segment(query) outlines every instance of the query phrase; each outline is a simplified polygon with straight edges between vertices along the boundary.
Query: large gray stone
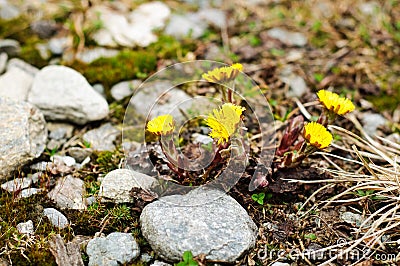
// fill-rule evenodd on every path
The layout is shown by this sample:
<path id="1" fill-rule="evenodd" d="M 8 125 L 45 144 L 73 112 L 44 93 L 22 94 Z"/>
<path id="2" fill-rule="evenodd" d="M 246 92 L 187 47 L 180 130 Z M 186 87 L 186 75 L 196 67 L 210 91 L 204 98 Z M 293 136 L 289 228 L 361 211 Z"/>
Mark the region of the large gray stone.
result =
<path id="1" fill-rule="evenodd" d="M 69 175 L 58 179 L 56 185 L 47 195 L 51 199 L 62 209 L 71 209 L 82 210 L 86 209 L 85 199 L 83 194 L 85 193 L 84 183 L 82 179 L 71 177 L 73 176 Z"/>
<path id="2" fill-rule="evenodd" d="M 84 124 L 91 121 L 101 120 L 107 116 L 109 111 L 107 101 L 97 93 L 80 73 L 70 68 L 63 66 L 52 65 L 44 68 L 35 76 L 32 87 L 28 96 L 28 101 L 42 110 L 48 120 L 65 120 L 80 124 Z"/>
<path id="3" fill-rule="evenodd" d="M 89 266 L 116 266 L 129 263 L 139 256 L 140 252 L 139 247 L 134 238 L 131 234 L 127 233 L 114 232 L 110 234 L 106 237 L 97 237 L 89 241 L 88 246 L 87 244 L 86 252 L 89 256 Z"/>
<path id="4" fill-rule="evenodd" d="M 26 101 L 29 90 L 32 85 L 34 77 L 30 75 L 24 71 L 18 68 L 14 67 L 9 69 L 6 73 L 0 76 L 0 97 L 13 99 L 19 101 Z"/>
<path id="5" fill-rule="evenodd" d="M 171 82 L 164 80 L 160 81 L 152 81 L 142 84 L 138 91 L 135 92 L 130 101 L 130 107 L 133 107 L 136 113 L 144 116 L 145 117 L 153 118 L 160 115 L 170 114 L 174 117 L 175 121 L 181 122 L 187 119 L 182 115 L 182 111 L 187 114 L 191 112 L 196 113 L 204 113 L 204 108 L 211 103 L 206 99 L 200 98 L 193 98 L 184 91 L 173 86 Z M 125 115 L 129 116 L 129 112 Z"/>
<path id="6" fill-rule="evenodd" d="M 149 176 L 138 172 L 126 169 L 117 169 L 107 174 L 102 181 L 100 188 L 99 197 L 101 197 L 103 201 L 110 201 L 118 203 L 129 202 L 133 202 L 133 198 L 129 195 L 132 188 L 150 189 L 154 182 L 157 182 L 155 178 Z"/>
<path id="7" fill-rule="evenodd" d="M 115 146 L 113 143 L 116 139 L 120 132 L 117 128 L 113 127 L 110 123 L 106 123 L 100 127 L 92 130 L 90 130 L 84 134 L 82 138 L 86 142 L 90 144 L 90 148 L 94 150 L 100 151 L 104 151 L 108 150 L 111 151 L 115 150 Z"/>
<path id="8" fill-rule="evenodd" d="M 163 197 L 159 200 L 151 203 L 144 208 L 140 217 L 141 227 L 143 235 L 148 241 L 154 251 L 163 258 L 170 261 L 178 261 L 186 250 L 192 251 L 193 255 L 205 254 L 207 259 L 225 262 L 233 262 L 237 259 L 246 251 L 253 247 L 255 244 L 257 233 L 257 227 L 242 207 L 232 198 L 221 191 L 198 188 L 185 195 L 175 195 Z"/>
<path id="9" fill-rule="evenodd" d="M 102 21 L 103 25 L 102 29 L 93 34 L 93 38 L 99 45 L 113 47 L 117 46 L 117 45 L 130 47 L 137 46 L 145 47 L 154 42 L 157 41 L 157 35 L 153 34 L 153 30 L 163 27 L 166 19 L 170 16 L 170 8 L 165 4 L 158 1 L 147 3 L 145 3 L 139 6 L 126 16 L 120 12 L 116 12 L 104 6 L 98 5 L 89 10 L 89 17 L 95 16 L 98 20 Z"/>
<path id="10" fill-rule="evenodd" d="M 31 160 L 40 156 L 44 150 L 47 137 L 46 123 L 42 113 L 36 108 L 30 104 L 23 102 L 17 102 L 0 97 L 0 180 L 5 178 L 9 175 L 11 171 L 15 170 Z"/>

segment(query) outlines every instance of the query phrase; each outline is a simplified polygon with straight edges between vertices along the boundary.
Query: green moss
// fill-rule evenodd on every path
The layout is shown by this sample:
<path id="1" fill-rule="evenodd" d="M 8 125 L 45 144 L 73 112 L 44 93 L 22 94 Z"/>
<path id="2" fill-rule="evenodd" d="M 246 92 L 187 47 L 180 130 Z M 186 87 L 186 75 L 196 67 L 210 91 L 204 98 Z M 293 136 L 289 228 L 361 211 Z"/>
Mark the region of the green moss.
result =
<path id="1" fill-rule="evenodd" d="M 194 41 L 190 39 L 186 39 L 179 41 L 174 38 L 174 37 L 166 35 L 161 35 L 158 40 L 158 41 L 150 45 L 146 50 L 148 51 L 152 51 L 152 53 L 156 54 L 158 58 L 168 59 L 171 58 L 179 58 L 185 56 L 189 51 L 193 51 L 195 49 L 195 45 Z"/>
<path id="2" fill-rule="evenodd" d="M 25 16 L 21 16 L 15 19 L 7 20 L 0 20 L 0 38 L 9 38 L 17 40 L 21 46 L 21 51 L 18 57 L 27 62 L 33 65 L 41 68 L 47 64 L 47 60 L 44 60 L 40 55 L 36 47 L 37 44 L 43 42 L 40 38 L 31 31 L 30 26 L 31 18 Z"/>
<path id="3" fill-rule="evenodd" d="M 122 122 L 124 119 L 126 108 L 127 105 L 118 101 L 114 102 L 109 105 L 110 112 L 110 116 L 114 119 L 115 119 L 119 122 Z"/>
<path id="4" fill-rule="evenodd" d="M 17 56 L 19 57 L 23 60 L 37 67 L 41 68 L 47 65 L 48 64 L 47 60 L 43 59 L 38 51 L 35 47 L 35 46 L 36 43 L 38 42 L 34 43 L 28 44 L 22 47 L 21 50 L 20 54 Z"/>
<path id="5" fill-rule="evenodd" d="M 6 20 L 0 19 L 0 38 L 9 38 L 17 40 L 20 42 L 25 41 L 23 40 L 30 36 L 27 34 L 30 32 L 29 27 L 30 23 L 30 19 L 28 17 L 24 16 L 20 16 L 18 17 L 10 20 Z"/>
<path id="6" fill-rule="evenodd" d="M 158 41 L 150 45 L 144 49 L 132 50 L 126 49 L 121 51 L 117 56 L 110 58 L 100 58 L 89 64 L 77 61 L 74 62 L 68 65 L 81 73 L 82 73 L 91 84 L 100 83 L 105 87 L 105 91 L 108 97 L 110 97 L 110 93 L 109 91 L 112 85 L 124 80 L 129 80 L 137 78 L 143 79 L 156 70 L 157 66 L 157 60 L 161 59 L 180 58 L 186 55 L 190 51 L 194 50 L 196 46 L 194 41 L 188 39 L 179 41 L 172 37 L 171 36 L 161 35 Z"/>
<path id="7" fill-rule="evenodd" d="M 384 110 L 393 111 L 400 106 L 400 91 L 399 91 L 394 95 L 390 95 L 384 92 L 377 96 L 367 96 L 366 99 L 371 102 L 372 102 L 375 107 L 380 111 L 386 111 Z"/>
<path id="8" fill-rule="evenodd" d="M 122 80 L 130 80 L 136 78 L 142 78 L 146 76 L 156 69 L 157 60 L 155 55 L 146 51 L 140 51 L 122 50 L 117 56 L 110 58 L 100 58 L 89 64 L 85 64 L 77 61 L 71 64 L 70 66 L 79 72 L 82 73 L 91 84 L 100 83 L 105 87 L 107 95 L 108 94 L 111 86 Z"/>
<path id="9" fill-rule="evenodd" d="M 14 265 L 56 265 L 54 257 L 49 251 L 48 238 L 52 233 L 59 233 L 66 238 L 72 237 L 69 229 L 60 230 L 51 225 L 47 219 L 42 219 L 42 211 L 44 207 L 51 207 L 52 203 L 47 198 L 42 195 L 36 195 L 26 199 L 15 200 L 15 194 L 6 193 L 2 193 L 0 199 L 0 215 L 1 219 L 0 226 L 0 247 L 8 247 L 3 255 L 10 258 Z M 35 230 L 35 237 L 31 238 L 18 232 L 16 228 L 17 224 L 28 220 L 32 220 Z"/>
<path id="10" fill-rule="evenodd" d="M 104 151 L 98 152 L 98 153 L 94 155 L 97 156 L 96 160 L 95 160 L 97 164 L 96 166 L 102 174 L 103 173 L 108 173 L 112 171 L 113 170 L 118 169 L 118 166 L 120 162 L 124 155 L 121 151 L 117 150 L 117 151 L 110 152 L 112 151 Z"/>

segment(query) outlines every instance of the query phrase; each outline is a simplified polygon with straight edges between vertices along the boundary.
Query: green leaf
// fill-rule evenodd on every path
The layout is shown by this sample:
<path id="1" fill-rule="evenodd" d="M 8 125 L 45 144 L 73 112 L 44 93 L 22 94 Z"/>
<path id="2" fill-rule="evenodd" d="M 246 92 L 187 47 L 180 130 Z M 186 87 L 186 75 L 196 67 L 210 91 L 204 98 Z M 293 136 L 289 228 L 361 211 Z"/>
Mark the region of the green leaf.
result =
<path id="1" fill-rule="evenodd" d="M 315 73 L 314 76 L 314 78 L 318 83 L 322 81 L 324 77 L 325 76 L 321 73 Z"/>
<path id="2" fill-rule="evenodd" d="M 310 234 L 306 234 L 304 237 L 308 239 L 315 240 L 317 239 L 317 236 L 315 234 L 311 233 Z"/>
<path id="3" fill-rule="evenodd" d="M 261 205 L 263 205 L 265 196 L 265 193 L 261 192 L 262 193 L 256 194 L 256 193 L 252 195 L 252 199 L 256 202 Z"/>
<path id="4" fill-rule="evenodd" d="M 188 262 L 193 259 L 193 256 L 191 251 L 185 251 L 183 254 L 183 260 L 186 262 Z"/>
<path id="5" fill-rule="evenodd" d="M 356 194 L 359 196 L 361 196 L 361 197 L 366 195 L 364 191 L 362 190 L 356 190 Z"/>

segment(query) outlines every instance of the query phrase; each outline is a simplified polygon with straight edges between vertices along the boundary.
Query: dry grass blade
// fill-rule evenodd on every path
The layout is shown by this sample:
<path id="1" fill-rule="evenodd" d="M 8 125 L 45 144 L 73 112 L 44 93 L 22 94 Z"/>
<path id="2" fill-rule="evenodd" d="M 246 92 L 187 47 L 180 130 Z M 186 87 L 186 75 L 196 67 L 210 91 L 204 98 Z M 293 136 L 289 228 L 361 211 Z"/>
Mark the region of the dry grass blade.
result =
<path id="1" fill-rule="evenodd" d="M 343 128 L 336 126 L 329 126 L 329 128 L 342 137 L 343 146 L 332 145 L 333 147 L 353 156 L 353 159 L 324 152 L 319 152 L 325 159 L 332 158 L 326 161 L 331 165 L 331 169 L 323 168 L 332 175 L 332 179 L 324 180 L 288 180 L 289 182 L 310 183 L 326 183 L 319 189 L 304 203 L 302 207 L 309 203 L 311 197 L 315 198 L 316 195 L 326 189 L 339 185 L 348 187 L 328 200 L 316 202 L 312 208 L 302 216 L 308 215 L 311 210 L 323 210 L 334 204 L 344 204 L 358 208 L 362 206 L 364 219 L 352 232 L 354 241 L 348 242 L 346 248 L 320 265 L 328 265 L 337 259 L 362 246 L 368 248 L 371 252 L 370 254 L 385 252 L 389 244 L 382 240 L 383 235 L 395 237 L 399 235 L 400 219 L 400 176 L 398 159 L 400 152 L 400 145 L 384 138 L 378 137 L 374 140 L 364 132 L 361 126 L 354 116 L 349 118 L 360 132 L 360 136 Z M 343 169 L 337 165 L 338 160 L 345 161 L 354 165 L 349 169 Z M 373 209 L 369 205 L 375 205 L 379 208 Z M 369 258 L 361 258 L 358 262 L 364 260 Z M 369 191 L 364 195 L 362 191 Z"/>

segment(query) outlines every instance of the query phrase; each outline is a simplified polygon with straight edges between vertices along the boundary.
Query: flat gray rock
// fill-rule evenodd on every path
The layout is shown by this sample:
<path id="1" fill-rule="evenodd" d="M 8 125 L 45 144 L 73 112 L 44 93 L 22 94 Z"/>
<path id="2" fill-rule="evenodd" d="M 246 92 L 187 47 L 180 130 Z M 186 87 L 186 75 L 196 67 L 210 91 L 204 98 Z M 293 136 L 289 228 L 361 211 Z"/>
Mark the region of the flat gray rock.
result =
<path id="1" fill-rule="evenodd" d="M 106 175 L 102 181 L 100 188 L 99 197 L 101 197 L 103 201 L 110 201 L 118 203 L 133 202 L 133 198 L 129 195 L 132 188 L 150 189 L 154 182 L 157 182 L 155 178 L 149 176 L 138 172 L 126 169 L 116 169 Z"/>
<path id="2" fill-rule="evenodd" d="M 32 184 L 32 179 L 30 178 L 16 178 L 14 179 L 9 181 L 2 184 L 1 187 L 3 189 L 9 192 L 13 192 L 27 188 Z"/>
<path id="3" fill-rule="evenodd" d="M 105 123 L 107 124 L 104 124 L 98 128 L 91 130 L 90 130 L 84 134 L 82 138 L 86 142 L 90 144 L 90 148 L 94 150 L 101 151 L 111 151 L 115 150 L 115 146 L 113 143 L 116 139 L 117 137 L 120 133 L 120 131 L 114 127 L 109 123 Z"/>
<path id="4" fill-rule="evenodd" d="M 69 167 L 75 166 L 76 165 L 76 161 L 73 157 L 69 156 L 65 156 L 55 155 L 50 157 L 50 160 L 56 164 L 63 164 Z"/>
<path id="5" fill-rule="evenodd" d="M 71 209 L 82 210 L 86 209 L 85 199 L 83 194 L 85 193 L 84 183 L 82 179 L 71 177 L 73 176 L 69 175 L 68 176 L 57 179 L 56 186 L 46 195 L 51 199 L 62 209 Z"/>
<path id="6" fill-rule="evenodd" d="M 32 65 L 20 59 L 16 58 L 13 58 L 9 60 L 7 64 L 7 70 L 11 70 L 13 68 L 17 68 L 24 71 L 25 72 L 33 77 L 39 72 L 39 69 Z"/>
<path id="7" fill-rule="evenodd" d="M 18 223 L 16 227 L 19 233 L 21 234 L 25 234 L 29 235 L 34 233 L 34 226 L 32 220 L 28 220 L 27 222 L 23 223 Z"/>
<path id="8" fill-rule="evenodd" d="M 167 263 L 157 260 L 153 262 L 150 266 L 171 266 L 171 264 Z"/>
<path id="9" fill-rule="evenodd" d="M 185 195 L 175 195 L 163 197 L 156 201 L 149 204 L 144 208 L 140 217 L 141 228 L 143 235 L 148 241 L 154 251 L 163 258 L 169 261 L 179 261 L 184 251 L 189 250 L 196 256 L 200 254 L 205 254 L 207 259 L 225 262 L 233 262 L 249 249 L 254 247 L 258 231 L 256 226 L 247 213 L 233 198 L 218 190 L 210 190 L 198 188 Z"/>
<path id="10" fill-rule="evenodd" d="M 27 73 L 23 70 L 18 68 L 13 67 L 7 71 L 7 72 L 0 76 L 0 97 L 7 98 L 18 101 L 26 101 L 28 94 L 33 82 L 34 77 Z"/>
<path id="11" fill-rule="evenodd" d="M 154 42 L 157 41 L 157 35 L 153 33 L 153 30 L 163 28 L 166 20 L 170 14 L 170 10 L 167 5 L 159 1 L 152 1 L 154 2 L 145 3 L 140 5 L 127 15 L 122 14 L 104 6 L 98 5 L 89 10 L 88 12 L 91 16 L 95 15 L 103 23 L 103 28 L 93 34 L 93 38 L 99 45 L 103 46 L 116 47 L 117 45 L 129 47 L 140 46 L 145 47 Z"/>
<path id="12" fill-rule="evenodd" d="M 301 47 L 306 45 L 307 44 L 307 40 L 305 36 L 302 33 L 298 32 L 292 32 L 285 30 L 281 28 L 275 28 L 268 30 L 267 34 L 272 38 L 277 39 L 283 43 L 289 46 L 297 46 Z"/>
<path id="13" fill-rule="evenodd" d="M 63 66 L 52 65 L 44 68 L 35 76 L 32 87 L 28 96 L 28 101 L 42 110 L 47 120 L 64 120 L 79 124 L 84 124 L 91 121 L 101 120 L 107 116 L 109 111 L 108 105 L 105 99 L 94 90 L 83 76 L 78 72 L 70 68 Z"/>
<path id="14" fill-rule="evenodd" d="M 8 54 L 10 56 L 14 56 L 18 54 L 20 52 L 21 48 L 19 42 L 15 40 L 11 39 L 0 39 L 0 52 L 4 52 Z"/>
<path id="15" fill-rule="evenodd" d="M 39 188 L 28 188 L 24 189 L 19 193 L 17 197 L 20 198 L 27 198 L 39 193 L 41 193 L 43 190 Z"/>
<path id="16" fill-rule="evenodd" d="M 367 112 L 362 114 L 362 120 L 363 128 L 367 134 L 371 136 L 375 136 L 379 127 L 383 126 L 388 123 L 388 122 L 385 117 L 380 114 L 376 113 Z"/>
<path id="17" fill-rule="evenodd" d="M 87 64 L 89 64 L 94 61 L 100 58 L 108 58 L 116 56 L 119 52 L 118 50 L 114 49 L 109 49 L 102 47 L 94 47 L 96 48 L 85 49 L 81 52 L 77 53 L 76 58 L 77 59 Z"/>
<path id="18" fill-rule="evenodd" d="M 41 20 L 37 21 L 33 21 L 30 26 L 31 30 L 35 33 L 39 35 L 39 37 L 43 39 L 47 39 L 51 37 L 57 33 L 58 27 L 56 21 L 52 20 Z"/>
<path id="19" fill-rule="evenodd" d="M 181 39 L 189 36 L 196 39 L 202 36 L 205 32 L 208 26 L 207 22 L 203 19 L 196 13 L 190 13 L 183 15 L 172 15 L 167 26 L 166 25 L 165 33 L 173 36 L 179 39 Z"/>
<path id="20" fill-rule="evenodd" d="M 67 37 L 52 37 L 48 43 L 48 47 L 51 52 L 56 55 L 60 55 L 63 54 L 64 50 L 70 45 L 70 39 Z"/>
<path id="21" fill-rule="evenodd" d="M 75 158 L 76 161 L 80 163 L 83 161 L 93 153 L 93 150 L 89 148 L 72 147 L 67 150 L 69 155 L 74 158 Z"/>
<path id="22" fill-rule="evenodd" d="M 64 123 L 60 123 L 50 122 L 46 124 L 49 131 L 49 139 L 59 140 L 71 138 L 73 133 L 74 128 L 75 127 L 70 124 Z"/>
<path id="23" fill-rule="evenodd" d="M 279 77 L 281 81 L 285 83 L 289 86 L 288 97 L 295 97 L 299 98 L 304 94 L 307 92 L 308 88 L 303 78 L 300 76 L 294 73 L 292 67 L 289 65 L 283 68 L 281 72 Z"/>
<path id="24" fill-rule="evenodd" d="M 30 104 L 23 102 L 17 102 L 0 97 L 0 180 L 6 177 L 9 173 L 33 159 L 39 157 L 44 150 L 47 137 L 46 123 L 42 113 L 36 108 Z"/>
<path id="25" fill-rule="evenodd" d="M 89 266 L 116 266 L 129 263 L 139 256 L 140 252 L 139 246 L 134 238 L 131 234 L 127 233 L 114 232 L 110 234 L 106 237 L 95 237 L 94 239 L 90 240 L 87 246 L 86 251 L 89 257 Z"/>
<path id="26" fill-rule="evenodd" d="M 190 96 L 184 91 L 174 87 L 170 81 L 163 80 L 159 81 L 152 81 L 143 83 L 139 89 L 132 97 L 129 104 L 134 109 L 136 113 L 144 116 L 145 117 L 153 118 L 160 115 L 171 114 L 178 123 L 186 120 L 186 119 L 180 110 L 187 114 L 190 112 L 197 113 L 204 113 L 204 108 L 211 103 L 206 99 L 198 98 L 194 98 Z M 125 119 L 129 118 L 131 114 L 127 111 Z"/>
<path id="27" fill-rule="evenodd" d="M 0 18 L 5 20 L 9 20 L 15 18 L 16 18 L 21 15 L 21 12 L 18 7 L 15 6 L 11 4 L 6 0 L 4 0 L 0 2 Z M 12 2 L 11 0 L 10 2 Z"/>
<path id="28" fill-rule="evenodd" d="M 114 99 L 118 101 L 123 99 L 126 97 L 131 96 L 134 92 L 140 85 L 143 82 L 140 80 L 133 80 L 131 81 L 126 81 L 120 82 L 114 85 L 111 89 L 111 95 Z"/>
<path id="29" fill-rule="evenodd" d="M 52 224 L 53 225 L 61 229 L 66 228 L 69 224 L 68 220 L 62 213 L 57 210 L 53 208 L 45 208 L 43 211 L 43 215 L 47 217 Z"/>
<path id="30" fill-rule="evenodd" d="M 200 15 L 198 16 L 208 22 L 210 24 L 216 27 L 221 28 L 225 27 L 226 25 L 226 21 L 227 19 L 225 11 L 219 9 L 211 8 L 203 8 L 205 9 L 201 9 L 197 14 Z"/>

